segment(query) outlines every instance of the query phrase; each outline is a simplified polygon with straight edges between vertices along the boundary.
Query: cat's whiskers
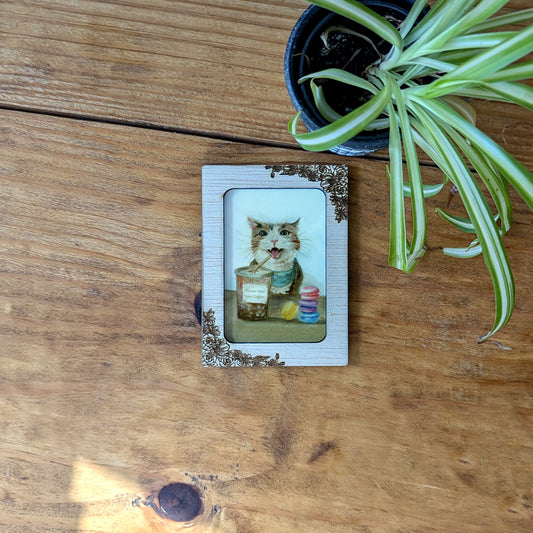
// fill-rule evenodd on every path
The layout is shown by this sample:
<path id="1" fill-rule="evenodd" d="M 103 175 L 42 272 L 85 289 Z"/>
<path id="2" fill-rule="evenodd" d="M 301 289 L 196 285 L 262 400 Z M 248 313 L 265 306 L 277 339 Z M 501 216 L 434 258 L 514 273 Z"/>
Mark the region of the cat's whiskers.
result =
<path id="1" fill-rule="evenodd" d="M 311 256 L 312 254 L 313 248 L 311 245 L 313 240 L 309 238 L 304 235 L 299 235 L 299 239 L 300 247 L 298 251 L 299 255 L 307 258 Z"/>

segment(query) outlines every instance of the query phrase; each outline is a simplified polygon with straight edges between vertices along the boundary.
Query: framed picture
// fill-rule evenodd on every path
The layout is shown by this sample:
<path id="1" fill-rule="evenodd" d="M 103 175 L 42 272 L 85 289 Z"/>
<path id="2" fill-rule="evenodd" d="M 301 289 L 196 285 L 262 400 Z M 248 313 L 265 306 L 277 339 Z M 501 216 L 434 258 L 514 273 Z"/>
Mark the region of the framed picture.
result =
<path id="1" fill-rule="evenodd" d="M 348 287 L 347 262 L 348 168 L 343 165 L 216 166 L 203 166 L 202 179 L 202 362 L 204 366 L 346 366 L 348 359 Z"/>

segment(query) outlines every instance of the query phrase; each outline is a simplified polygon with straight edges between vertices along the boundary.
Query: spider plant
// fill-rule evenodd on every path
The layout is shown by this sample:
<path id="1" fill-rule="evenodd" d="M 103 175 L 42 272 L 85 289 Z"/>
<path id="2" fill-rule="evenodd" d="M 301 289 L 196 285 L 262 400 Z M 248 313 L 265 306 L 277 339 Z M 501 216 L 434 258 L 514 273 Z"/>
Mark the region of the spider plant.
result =
<path id="1" fill-rule="evenodd" d="M 329 124 L 312 132 L 298 133 L 297 128 L 301 111 L 289 121 L 289 131 L 305 150 L 322 151 L 341 144 L 364 130 L 386 125 L 389 135 L 390 225 L 389 265 L 410 273 L 425 252 L 426 228 L 425 198 L 437 194 L 448 180 L 458 192 L 466 209 L 467 217 L 459 217 L 438 208 L 439 214 L 456 228 L 473 235 L 471 244 L 463 248 L 444 248 L 444 254 L 456 257 L 471 257 L 482 254 L 493 283 L 495 295 L 495 320 L 490 332 L 479 337 L 479 343 L 485 340 L 508 322 L 513 311 L 515 295 L 513 277 L 502 239 L 512 224 L 512 211 L 508 184 L 516 189 L 529 207 L 533 210 L 533 174 L 494 141 L 475 126 L 475 111 L 465 97 L 514 103 L 533 111 L 533 87 L 518 82 L 533 77 L 533 61 L 523 60 L 533 49 L 533 8 L 506 14 L 496 14 L 509 0 L 440 0 L 423 16 L 426 0 L 416 0 L 404 21 L 398 27 L 355 0 L 313 0 L 315 4 L 341 15 L 371 30 L 390 45 L 390 51 L 368 66 L 362 76 L 332 68 L 304 76 L 299 83 L 310 83 L 316 107 Z M 370 97 L 363 105 L 343 116 L 338 115 L 327 102 L 320 84 L 323 79 L 331 79 L 368 91 Z M 417 147 L 427 154 L 443 172 L 443 183 L 436 186 L 423 184 Z M 410 239 L 406 225 L 406 197 L 411 200 L 412 224 Z M 510 24 L 517 24 L 524 29 L 509 31 L 500 29 Z M 492 197 L 495 213 L 489 208 L 488 196 Z"/>

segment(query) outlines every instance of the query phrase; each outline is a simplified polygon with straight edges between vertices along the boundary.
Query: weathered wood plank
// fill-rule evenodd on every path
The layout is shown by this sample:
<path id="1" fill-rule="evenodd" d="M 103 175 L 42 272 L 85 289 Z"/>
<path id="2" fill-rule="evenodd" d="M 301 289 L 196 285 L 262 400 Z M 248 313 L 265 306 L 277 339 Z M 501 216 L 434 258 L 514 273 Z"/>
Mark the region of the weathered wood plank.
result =
<path id="1" fill-rule="evenodd" d="M 0 105 L 154 125 L 230 138 L 296 146 L 285 129 L 293 111 L 284 83 L 283 60 L 285 45 L 293 25 L 308 4 L 304 0 L 263 2 L 238 0 L 196 2 L 191 0 L 117 1 L 80 0 L 76 2 L 22 0 L 4 0 L 0 6 Z M 488 133 L 500 141 L 503 131 L 518 138 L 518 142 L 510 146 L 511 152 L 529 166 L 533 166 L 533 158 L 527 145 L 533 128 L 533 118 L 521 110 L 505 105 L 491 104 L 482 108 L 490 110 L 490 119 L 479 118 Z M 515 0 L 508 5 L 511 9 L 529 7 L 529 0 Z"/>
<path id="2" fill-rule="evenodd" d="M 516 200 L 516 225 L 506 239 L 517 282 L 518 308 L 510 324 L 492 342 L 476 345 L 477 335 L 486 331 L 492 320 L 492 292 L 481 260 L 461 261 L 443 258 L 438 246 L 461 241 L 430 212 L 429 252 L 410 277 L 387 268 L 387 187 L 383 163 L 350 159 L 350 366 L 338 369 L 203 369 L 200 363 L 200 331 L 192 305 L 201 282 L 200 171 L 201 164 L 338 161 L 337 157 L 246 145 L 172 134 L 4 111 L 0 113 L 0 496 L 0 529 L 4 532 L 115 532 L 180 531 L 180 527 L 157 516 L 145 503 L 167 482 L 181 481 L 193 484 L 202 494 L 204 509 L 191 531 L 428 532 L 529 531 L 532 517 L 531 458 L 533 304 L 529 296 L 533 269 L 529 247 L 533 237 L 533 216 Z M 432 206 L 447 202 L 444 194 Z"/>

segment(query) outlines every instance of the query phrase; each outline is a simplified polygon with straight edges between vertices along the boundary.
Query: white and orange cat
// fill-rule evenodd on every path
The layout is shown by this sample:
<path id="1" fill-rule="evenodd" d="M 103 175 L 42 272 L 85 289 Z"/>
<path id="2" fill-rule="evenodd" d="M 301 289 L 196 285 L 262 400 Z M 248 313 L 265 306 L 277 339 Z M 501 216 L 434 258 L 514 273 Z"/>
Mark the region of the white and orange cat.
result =
<path id="1" fill-rule="evenodd" d="M 251 249 L 254 259 L 250 265 L 260 264 L 265 258 L 270 257 L 264 267 L 273 271 L 271 290 L 272 294 L 297 295 L 302 284 L 303 274 L 301 267 L 298 262 L 296 256 L 300 248 L 300 241 L 298 233 L 299 219 L 294 222 L 282 222 L 278 223 L 262 222 L 248 217 L 248 221 L 252 230 L 251 241 Z"/>

